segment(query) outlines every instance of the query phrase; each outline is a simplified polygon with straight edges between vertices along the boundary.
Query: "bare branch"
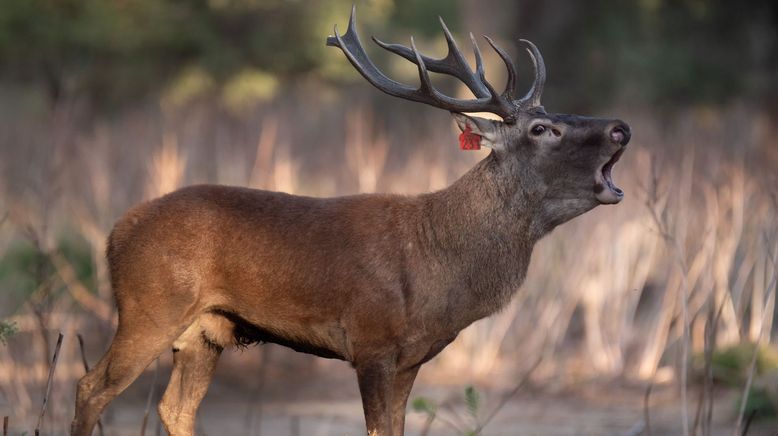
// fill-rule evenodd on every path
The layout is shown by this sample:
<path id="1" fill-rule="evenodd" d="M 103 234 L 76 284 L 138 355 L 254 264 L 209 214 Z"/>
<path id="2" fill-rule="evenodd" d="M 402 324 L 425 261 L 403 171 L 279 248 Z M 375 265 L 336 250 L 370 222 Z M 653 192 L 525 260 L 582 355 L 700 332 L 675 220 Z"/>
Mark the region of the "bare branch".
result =
<path id="1" fill-rule="evenodd" d="M 49 370 L 47 382 L 44 396 L 41 411 L 39 415 L 35 430 L 35 435 L 38 436 L 42 425 L 52 387 L 53 379 L 63 339 L 63 335 L 60 331 L 57 341 L 51 365 Z"/>
<path id="2" fill-rule="evenodd" d="M 738 436 L 741 434 L 740 429 L 742 425 L 748 396 L 750 391 L 756 369 L 756 363 L 759 352 L 761 342 L 763 335 L 768 303 L 778 280 L 778 264 L 771 249 L 771 245 L 768 241 L 769 239 L 766 233 L 762 233 L 765 240 L 767 254 L 773 265 L 773 274 L 768 286 L 767 294 L 763 303 L 765 307 L 762 314 L 759 333 L 754 348 L 754 352 L 751 359 L 747 379 L 744 388 L 735 425 L 733 432 L 733 436 Z"/>

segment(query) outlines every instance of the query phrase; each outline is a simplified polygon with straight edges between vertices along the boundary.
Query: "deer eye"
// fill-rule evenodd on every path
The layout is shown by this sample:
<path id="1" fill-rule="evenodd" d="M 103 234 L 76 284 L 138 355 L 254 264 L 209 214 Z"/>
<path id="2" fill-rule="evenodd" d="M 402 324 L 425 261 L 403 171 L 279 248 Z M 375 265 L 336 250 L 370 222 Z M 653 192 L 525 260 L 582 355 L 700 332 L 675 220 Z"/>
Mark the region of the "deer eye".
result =
<path id="1" fill-rule="evenodd" d="M 531 133 L 536 136 L 538 136 L 542 134 L 546 131 L 546 127 L 542 125 L 538 124 L 539 125 L 535 125 L 531 130 Z"/>

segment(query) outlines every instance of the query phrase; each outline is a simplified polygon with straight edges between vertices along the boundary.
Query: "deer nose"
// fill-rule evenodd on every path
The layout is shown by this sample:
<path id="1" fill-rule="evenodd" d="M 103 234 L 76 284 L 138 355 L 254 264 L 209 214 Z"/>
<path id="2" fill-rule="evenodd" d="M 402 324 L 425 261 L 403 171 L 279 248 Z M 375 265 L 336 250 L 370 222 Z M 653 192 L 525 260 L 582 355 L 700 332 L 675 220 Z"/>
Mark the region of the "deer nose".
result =
<path id="1" fill-rule="evenodd" d="M 623 146 L 627 145 L 631 137 L 630 129 L 628 125 L 624 123 L 620 122 L 613 127 L 612 127 L 609 133 L 609 136 L 612 142 L 616 143 Z"/>

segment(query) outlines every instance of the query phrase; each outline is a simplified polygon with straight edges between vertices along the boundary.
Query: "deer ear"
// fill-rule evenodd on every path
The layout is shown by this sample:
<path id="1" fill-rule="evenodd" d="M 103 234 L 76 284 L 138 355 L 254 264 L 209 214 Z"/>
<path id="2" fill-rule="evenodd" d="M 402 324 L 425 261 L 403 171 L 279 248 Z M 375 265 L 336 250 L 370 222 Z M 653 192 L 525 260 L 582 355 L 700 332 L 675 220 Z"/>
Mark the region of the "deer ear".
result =
<path id="1" fill-rule="evenodd" d="M 488 147 L 494 149 L 504 149 L 500 126 L 500 121 L 451 112 L 459 128 L 465 137 L 475 135 L 477 140 L 480 138 L 477 145 Z M 460 139 L 462 142 L 463 135 Z"/>

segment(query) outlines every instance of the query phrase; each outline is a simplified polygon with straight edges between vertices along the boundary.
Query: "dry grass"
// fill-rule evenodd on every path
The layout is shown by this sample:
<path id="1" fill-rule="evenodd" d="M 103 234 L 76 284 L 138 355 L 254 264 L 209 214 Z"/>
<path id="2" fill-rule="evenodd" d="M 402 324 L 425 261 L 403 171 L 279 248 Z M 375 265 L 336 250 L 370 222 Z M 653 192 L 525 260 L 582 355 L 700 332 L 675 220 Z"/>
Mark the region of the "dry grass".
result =
<path id="1" fill-rule="evenodd" d="M 544 358 L 536 376 L 550 386 L 599 377 L 622 377 L 650 382 L 671 367 L 682 392 L 686 392 L 689 355 L 711 347 L 744 341 L 770 343 L 774 317 L 776 265 L 769 255 L 778 251 L 776 222 L 778 185 L 771 172 L 778 166 L 778 141 L 769 135 L 773 127 L 764 115 L 742 108 L 683 112 L 670 129 L 651 116 L 626 110 L 616 111 L 633 124 L 634 142 L 617 169 L 616 179 L 629 195 L 618 207 L 602 207 L 561 227 L 537 246 L 525 286 L 506 310 L 465 330 L 447 350 L 429 364 L 441 380 L 456 374 L 492 387 L 521 372 L 530 360 Z M 380 125 L 381 116 L 361 106 L 339 117 L 323 102 L 321 119 L 289 109 L 252 113 L 248 123 L 200 106 L 177 116 L 162 116 L 153 110 L 135 112 L 77 129 L 80 110 L 74 105 L 56 109 L 53 115 L 4 120 L 1 150 L 4 169 L 0 187 L 0 216 L 11 217 L 0 225 L 0 250 L 8 257 L 22 240 L 49 261 L 34 276 L 37 288 L 27 299 L 0 292 L 0 317 L 16 322 L 20 331 L 7 347 L 0 346 L 0 415 L 10 414 L 15 422 L 28 422 L 35 414 L 46 372 L 53 332 L 60 329 L 66 336 L 50 400 L 49 425 L 61 430 L 72 414 L 73 380 L 84 372 L 75 339 L 77 332 L 88 333 L 89 355 L 96 359 L 110 337 L 115 318 L 103 255 L 104 243 L 113 221 L 134 202 L 164 194 L 189 183 L 219 182 L 321 196 L 380 191 L 414 193 L 443 188 L 487 152 L 458 152 L 452 125 L 434 117 L 437 133 Z M 93 273 L 85 279 L 78 276 L 74 262 L 62 253 L 57 242 L 64 235 L 84 241 Z M 688 412 L 680 426 L 693 432 Z M 683 408 L 694 407 L 692 398 L 683 394 Z"/>

